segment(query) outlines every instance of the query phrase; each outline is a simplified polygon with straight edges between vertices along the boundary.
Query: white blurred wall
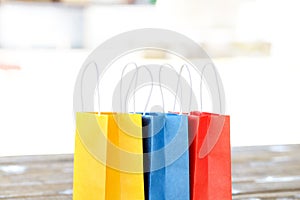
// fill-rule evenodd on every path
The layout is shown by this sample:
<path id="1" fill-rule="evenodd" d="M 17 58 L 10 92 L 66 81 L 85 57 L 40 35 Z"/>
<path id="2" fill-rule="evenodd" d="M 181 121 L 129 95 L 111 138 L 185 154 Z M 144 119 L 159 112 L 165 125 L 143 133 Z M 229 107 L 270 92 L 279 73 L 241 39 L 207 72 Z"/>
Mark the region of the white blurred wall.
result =
<path id="1" fill-rule="evenodd" d="M 0 4 L 0 47 L 5 48 L 83 48 L 83 8 L 78 6 L 69 6 L 57 4 L 43 3 L 34 3 L 28 4 L 29 3 L 12 2 L 14 3 Z"/>

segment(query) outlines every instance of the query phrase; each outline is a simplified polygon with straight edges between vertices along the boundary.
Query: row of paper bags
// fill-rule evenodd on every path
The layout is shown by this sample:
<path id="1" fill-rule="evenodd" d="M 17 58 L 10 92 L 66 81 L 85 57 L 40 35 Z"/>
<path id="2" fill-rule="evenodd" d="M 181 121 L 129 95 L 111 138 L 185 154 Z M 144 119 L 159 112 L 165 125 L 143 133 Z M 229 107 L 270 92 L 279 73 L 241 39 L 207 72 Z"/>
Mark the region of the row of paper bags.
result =
<path id="1" fill-rule="evenodd" d="M 76 114 L 76 139 L 74 161 L 74 177 L 73 200 L 140 200 L 144 199 L 155 200 L 231 200 L 231 169 L 230 146 L 230 127 L 229 116 L 194 111 L 188 114 L 164 113 L 125 114 L 119 113 L 94 113 L 82 112 Z"/>

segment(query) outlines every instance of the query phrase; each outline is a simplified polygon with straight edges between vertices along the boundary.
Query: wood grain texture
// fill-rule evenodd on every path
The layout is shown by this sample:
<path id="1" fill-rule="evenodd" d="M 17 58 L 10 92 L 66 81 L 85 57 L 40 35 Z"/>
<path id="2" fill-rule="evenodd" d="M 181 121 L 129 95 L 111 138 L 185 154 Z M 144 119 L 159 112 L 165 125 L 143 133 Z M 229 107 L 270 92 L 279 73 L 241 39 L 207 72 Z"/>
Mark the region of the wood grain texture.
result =
<path id="1" fill-rule="evenodd" d="M 281 200 L 300 199 L 300 145 L 288 145 L 284 146 L 272 146 L 252 147 L 234 148 L 232 152 L 232 170 L 233 192 L 233 199 L 276 199 Z"/>
<path id="2" fill-rule="evenodd" d="M 239 147 L 232 150 L 232 165 L 233 199 L 253 200 L 264 199 L 269 200 L 274 199 L 283 200 L 289 200 L 300 199 L 300 145 L 286 145 L 284 146 Z M 10 157 L 4 157 L 0 158 L 0 199 L 15 200 L 67 200 L 72 199 L 73 155 L 48 155 L 46 156 L 32 156 Z"/>
<path id="3" fill-rule="evenodd" d="M 50 156 L 33 156 L 11 157 L 6 157 L 0 158 L 0 199 L 29 199 L 35 200 L 48 199 L 61 199 L 63 200 L 72 199 L 72 185 L 73 163 L 73 155 L 52 155 Z"/>

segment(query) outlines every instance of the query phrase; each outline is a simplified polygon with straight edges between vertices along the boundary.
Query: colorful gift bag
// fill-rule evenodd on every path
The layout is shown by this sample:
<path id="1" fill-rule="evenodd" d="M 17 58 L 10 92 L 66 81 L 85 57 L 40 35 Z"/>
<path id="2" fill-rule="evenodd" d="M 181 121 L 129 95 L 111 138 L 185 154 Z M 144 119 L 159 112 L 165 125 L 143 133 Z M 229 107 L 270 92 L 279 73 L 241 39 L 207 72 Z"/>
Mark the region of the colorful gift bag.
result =
<path id="1" fill-rule="evenodd" d="M 191 200 L 227 200 L 232 198 L 231 189 L 231 167 L 230 144 L 230 117 L 228 116 L 209 113 L 203 113 L 195 111 L 197 112 L 191 112 L 189 118 L 189 130 L 191 146 L 190 147 L 190 170 Z"/>
<path id="2" fill-rule="evenodd" d="M 74 179 L 73 200 L 96 200 L 105 199 L 140 200 L 144 199 L 143 159 L 142 138 L 142 120 L 141 115 L 137 114 L 100 113 L 100 115 L 96 113 L 77 113 L 76 118 L 76 136 L 74 160 Z M 129 155 L 135 155 L 134 157 Z"/>
<path id="3" fill-rule="evenodd" d="M 189 164 L 188 141 L 188 120 L 186 115 L 158 113 L 150 113 L 143 115 L 144 155 L 145 183 L 145 199 L 154 200 L 171 200 L 175 199 L 186 200 L 190 200 L 189 187 Z"/>

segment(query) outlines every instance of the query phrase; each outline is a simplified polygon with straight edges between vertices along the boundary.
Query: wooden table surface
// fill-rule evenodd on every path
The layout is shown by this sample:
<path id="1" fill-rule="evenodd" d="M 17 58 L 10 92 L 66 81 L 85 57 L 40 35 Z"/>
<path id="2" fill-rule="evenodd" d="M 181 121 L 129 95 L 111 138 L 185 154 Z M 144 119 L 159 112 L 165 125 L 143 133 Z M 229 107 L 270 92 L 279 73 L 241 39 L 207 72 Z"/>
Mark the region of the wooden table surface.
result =
<path id="1" fill-rule="evenodd" d="M 233 148 L 232 153 L 232 170 L 233 192 L 233 199 L 246 199 L 250 200 L 271 199 L 285 200 L 296 199 L 300 199 L 300 145 L 287 145 L 285 146 L 275 146 L 245 147 Z M 4 157 L 0 158 L 0 199 L 15 200 L 25 199 L 29 200 L 63 200 L 72 199 L 72 187 L 73 159 L 73 155 L 49 155 L 45 156 L 32 156 L 10 157 Z"/>

